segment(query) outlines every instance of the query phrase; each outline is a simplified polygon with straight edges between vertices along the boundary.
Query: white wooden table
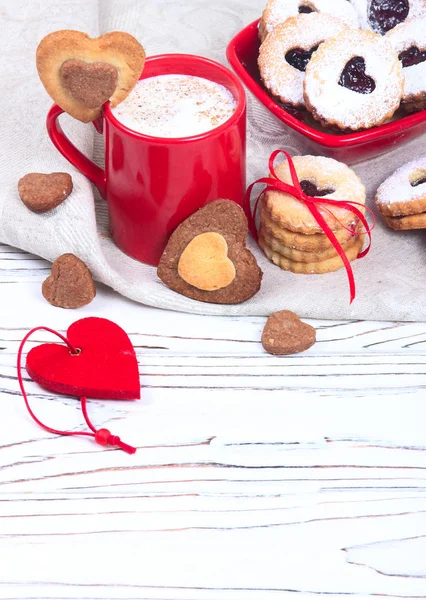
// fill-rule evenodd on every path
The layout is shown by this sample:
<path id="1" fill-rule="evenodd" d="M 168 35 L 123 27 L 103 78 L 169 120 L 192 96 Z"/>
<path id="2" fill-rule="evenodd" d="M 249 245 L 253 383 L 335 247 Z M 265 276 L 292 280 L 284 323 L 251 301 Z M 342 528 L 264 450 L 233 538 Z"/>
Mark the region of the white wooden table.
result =
<path id="1" fill-rule="evenodd" d="M 94 303 L 72 312 L 52 307 L 41 298 L 41 283 L 50 271 L 49 263 L 3 245 L 0 249 L 0 388 L 0 599 L 77 599 L 246 600 L 337 598 L 426 598 L 426 324 L 316 321 L 318 343 L 305 354 L 275 358 L 264 353 L 259 341 L 265 319 L 204 317 L 170 313 L 137 305 L 100 286 Z M 89 401 L 93 420 L 139 448 L 134 456 L 95 445 L 91 439 L 56 437 L 38 428 L 28 417 L 17 383 L 15 366 L 18 344 L 28 329 L 43 324 L 64 332 L 71 322 L 88 315 L 108 317 L 124 327 L 136 347 L 143 398 L 137 402 Z M 77 398 L 56 397 L 25 380 L 35 412 L 55 427 L 81 428 L 83 422 Z M 34 344 L 53 338 L 43 333 L 34 336 Z"/>

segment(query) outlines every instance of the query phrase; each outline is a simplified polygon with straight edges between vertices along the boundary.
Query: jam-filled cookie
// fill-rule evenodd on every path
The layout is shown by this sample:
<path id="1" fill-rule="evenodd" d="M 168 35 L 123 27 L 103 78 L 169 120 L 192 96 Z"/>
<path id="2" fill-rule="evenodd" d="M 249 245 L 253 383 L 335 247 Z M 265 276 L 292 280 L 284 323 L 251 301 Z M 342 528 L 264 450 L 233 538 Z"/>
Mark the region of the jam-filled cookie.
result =
<path id="1" fill-rule="evenodd" d="M 123 101 L 137 82 L 143 70 L 145 59 L 145 50 L 134 37 L 124 32 L 110 32 L 93 39 L 83 32 L 68 30 L 60 30 L 49 34 L 41 40 L 36 52 L 36 65 L 40 79 L 49 95 L 63 110 L 75 118 L 84 122 L 92 121 L 100 116 L 102 105 L 109 100 L 112 107 Z"/>
<path id="2" fill-rule="evenodd" d="M 306 69 L 304 83 L 304 97 L 306 106 L 316 120 L 326 127 L 333 127 L 343 130 L 360 130 L 379 125 L 390 119 L 399 107 L 403 95 L 404 79 L 401 64 L 396 53 L 387 39 L 371 32 L 353 29 L 350 36 L 343 33 L 323 43 L 312 57 Z"/>
<path id="3" fill-rule="evenodd" d="M 376 205 L 388 226 L 395 230 L 418 229 L 426 227 L 426 156 L 422 156 L 402 166 L 380 185 L 377 191 L 375 199 Z"/>
<path id="4" fill-rule="evenodd" d="M 426 0 L 349 0 L 356 10 L 362 28 L 371 30 L 382 35 L 391 30 L 398 25 L 414 18 L 420 17 L 426 14 Z"/>
<path id="5" fill-rule="evenodd" d="M 313 53 L 317 50 L 320 44 L 326 40 L 344 31 L 348 33 L 349 29 L 343 21 L 324 13 L 314 13 L 308 14 L 300 14 L 287 20 L 276 27 L 268 36 L 260 48 L 258 62 L 259 70 L 265 87 L 285 104 L 295 107 L 304 107 L 303 90 L 304 73 Z"/>
<path id="6" fill-rule="evenodd" d="M 306 195 L 313 197 L 319 197 L 356 202 L 364 205 L 366 195 L 364 186 L 359 178 L 348 166 L 333 159 L 324 157 L 307 155 L 293 157 L 293 161 L 300 184 Z M 268 191 L 263 198 L 264 205 L 271 219 L 279 226 L 289 230 L 306 234 L 324 233 L 321 227 L 306 206 L 294 197 L 284 192 Z M 343 208 L 326 205 L 327 211 L 318 205 L 320 212 L 332 230 L 339 230 L 342 226 L 349 227 L 354 225 L 357 219 L 352 212 Z M 288 164 L 286 161 L 279 164 L 275 169 L 276 175 L 283 181 L 291 185 L 292 181 Z"/>
<path id="7" fill-rule="evenodd" d="M 347 0 L 269 0 L 263 13 L 259 26 L 259 36 L 262 42 L 272 30 L 279 24 L 284 22 L 289 18 L 298 14 L 310 13 L 315 12 L 329 14 L 344 21 L 348 26 L 355 27 L 359 26 L 357 13 Z"/>
<path id="8" fill-rule="evenodd" d="M 426 108 L 426 17 L 415 19 L 399 25 L 387 33 L 387 37 L 398 55 L 403 68 L 403 73 L 405 78 L 404 93 L 402 101 L 402 105 L 409 113 Z"/>

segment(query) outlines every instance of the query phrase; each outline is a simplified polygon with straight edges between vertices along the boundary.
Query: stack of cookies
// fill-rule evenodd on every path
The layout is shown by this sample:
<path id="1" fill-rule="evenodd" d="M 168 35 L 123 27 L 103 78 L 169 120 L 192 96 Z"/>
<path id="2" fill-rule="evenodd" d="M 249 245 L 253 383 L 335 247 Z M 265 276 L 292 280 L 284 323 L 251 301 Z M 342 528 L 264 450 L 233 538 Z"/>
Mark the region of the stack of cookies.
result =
<path id="1" fill-rule="evenodd" d="M 278 191 L 268 191 L 261 198 L 260 215 L 259 244 L 268 259 L 283 269 L 296 273 L 319 274 L 334 271 L 343 267 L 343 262 L 327 236 L 323 231 L 305 204 L 289 194 Z M 330 158 L 311 156 L 295 156 L 293 160 L 301 187 L 307 196 L 354 202 L 365 204 L 365 187 L 355 173 L 346 165 Z M 364 237 L 360 232 L 364 228 L 354 213 L 342 207 L 317 203 L 318 208 L 344 250 L 349 261 L 355 260 L 363 247 Z M 293 184 L 288 164 L 286 160 L 275 168 L 276 176 L 287 184 Z"/>

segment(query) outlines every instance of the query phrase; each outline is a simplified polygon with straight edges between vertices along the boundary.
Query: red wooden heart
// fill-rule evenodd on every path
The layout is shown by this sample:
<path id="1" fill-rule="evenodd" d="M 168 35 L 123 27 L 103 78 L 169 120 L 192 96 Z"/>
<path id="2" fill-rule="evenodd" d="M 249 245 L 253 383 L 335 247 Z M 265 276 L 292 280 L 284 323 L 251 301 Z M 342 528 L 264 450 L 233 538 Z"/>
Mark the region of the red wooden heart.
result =
<path id="1" fill-rule="evenodd" d="M 65 344 L 47 343 L 34 348 L 27 354 L 26 367 L 29 376 L 43 387 L 56 392 L 73 396 L 109 399 L 140 399 L 140 386 L 137 360 L 134 349 L 126 333 L 116 324 L 106 319 L 90 317 L 74 322 L 67 331 L 67 339 L 73 347 L 81 350 L 80 354 L 72 355 Z"/>

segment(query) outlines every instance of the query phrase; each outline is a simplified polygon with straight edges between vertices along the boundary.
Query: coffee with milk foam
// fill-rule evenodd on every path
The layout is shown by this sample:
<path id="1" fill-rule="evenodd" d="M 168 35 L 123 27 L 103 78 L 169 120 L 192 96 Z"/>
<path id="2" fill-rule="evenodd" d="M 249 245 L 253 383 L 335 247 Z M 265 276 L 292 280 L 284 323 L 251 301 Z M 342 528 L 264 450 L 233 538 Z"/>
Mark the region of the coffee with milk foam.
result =
<path id="1" fill-rule="evenodd" d="M 231 92 L 221 84 L 200 77 L 185 75 L 161 75 L 140 80 L 126 99 L 111 111 L 122 124 L 136 132 L 155 137 L 173 138 L 194 136 L 214 129 L 228 120 L 236 110 L 237 103 Z"/>

